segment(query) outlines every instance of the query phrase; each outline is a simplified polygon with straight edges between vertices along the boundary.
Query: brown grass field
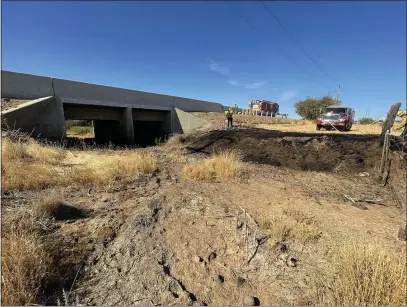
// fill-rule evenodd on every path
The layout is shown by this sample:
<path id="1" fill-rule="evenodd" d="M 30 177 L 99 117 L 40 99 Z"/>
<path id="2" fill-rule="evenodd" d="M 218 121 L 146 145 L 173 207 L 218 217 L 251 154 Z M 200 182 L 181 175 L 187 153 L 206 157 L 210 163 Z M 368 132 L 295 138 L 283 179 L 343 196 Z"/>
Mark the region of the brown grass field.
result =
<path id="1" fill-rule="evenodd" d="M 225 130 L 223 114 L 199 114 L 212 123 L 212 129 L 172 137 L 168 142 L 147 148 L 64 147 L 60 145 L 47 145 L 17 133 L 2 137 L 2 305 L 60 304 L 64 305 L 406 305 L 406 243 L 397 237 L 402 209 L 406 195 L 405 171 L 402 152 L 390 151 L 391 167 L 388 184 L 384 186 L 378 178 L 381 150 L 376 136 L 380 131 L 380 125 L 355 125 L 351 132 L 322 131 L 317 133 L 313 124 L 302 120 L 236 117 L 237 129 Z"/>

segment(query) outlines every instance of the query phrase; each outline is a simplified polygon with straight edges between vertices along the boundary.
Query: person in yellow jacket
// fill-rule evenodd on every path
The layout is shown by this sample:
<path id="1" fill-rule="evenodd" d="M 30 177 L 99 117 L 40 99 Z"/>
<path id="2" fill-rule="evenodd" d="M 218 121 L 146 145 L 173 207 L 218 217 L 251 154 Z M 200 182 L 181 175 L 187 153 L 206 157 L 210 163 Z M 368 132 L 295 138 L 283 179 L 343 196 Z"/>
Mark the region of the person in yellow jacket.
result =
<path id="1" fill-rule="evenodd" d="M 402 133 L 403 137 L 406 133 L 407 127 L 407 113 L 404 111 L 398 111 L 397 113 L 397 117 L 401 117 L 402 119 L 401 123 L 397 125 L 396 124 L 395 131 L 397 131 L 403 129 L 405 130 Z"/>
<path id="2" fill-rule="evenodd" d="M 231 127 L 232 129 L 233 125 L 233 113 L 234 113 L 232 109 L 230 107 L 226 112 L 225 110 L 225 114 L 228 122 L 228 128 Z"/>

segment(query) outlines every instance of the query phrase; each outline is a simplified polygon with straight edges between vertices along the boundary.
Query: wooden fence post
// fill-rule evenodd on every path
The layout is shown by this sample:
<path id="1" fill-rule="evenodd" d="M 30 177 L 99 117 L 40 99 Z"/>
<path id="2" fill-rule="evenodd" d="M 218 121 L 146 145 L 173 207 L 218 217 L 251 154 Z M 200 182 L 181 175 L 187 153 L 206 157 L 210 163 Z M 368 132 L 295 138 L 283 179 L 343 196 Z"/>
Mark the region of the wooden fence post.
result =
<path id="1" fill-rule="evenodd" d="M 380 141 L 382 145 L 384 142 L 385 136 L 387 131 L 391 129 L 393 125 L 398 111 L 401 106 L 401 103 L 397 103 L 393 105 L 392 106 L 387 116 L 387 117 L 383 123 L 382 132 L 380 136 Z"/>

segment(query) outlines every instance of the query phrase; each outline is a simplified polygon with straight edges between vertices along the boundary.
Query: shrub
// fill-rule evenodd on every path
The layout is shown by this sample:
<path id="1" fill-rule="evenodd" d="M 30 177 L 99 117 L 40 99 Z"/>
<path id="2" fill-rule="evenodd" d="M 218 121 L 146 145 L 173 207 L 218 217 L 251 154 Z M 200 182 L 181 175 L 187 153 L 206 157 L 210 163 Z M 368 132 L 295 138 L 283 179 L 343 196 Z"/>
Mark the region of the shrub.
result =
<path id="1" fill-rule="evenodd" d="M 79 135 L 93 134 L 93 127 L 85 126 L 71 126 L 67 131 L 68 134 Z"/>
<path id="2" fill-rule="evenodd" d="M 242 164 L 237 154 L 231 151 L 225 151 L 214 155 L 210 158 L 203 161 L 204 162 L 191 163 L 184 166 L 183 171 L 183 175 L 188 178 L 196 180 L 224 179 L 232 179 L 237 177 L 242 167 Z"/>
<path id="3" fill-rule="evenodd" d="M 374 119 L 366 117 L 362 117 L 364 118 L 360 118 L 358 121 L 359 124 L 363 125 L 367 124 L 371 124 L 375 122 Z"/>
<path id="4" fill-rule="evenodd" d="M 37 236 L 32 233 L 13 233 L 6 238 L 2 238 L 2 273 L 1 292 L 2 296 L 1 301 L 2 305 L 19 305 L 21 306 L 34 304 L 39 293 L 40 286 L 43 279 L 48 274 L 51 261 L 49 256 L 43 248 Z"/>
<path id="5" fill-rule="evenodd" d="M 312 98 L 310 97 L 302 101 L 298 101 L 294 106 L 295 108 L 295 112 L 303 118 L 309 120 L 316 120 L 318 117 L 322 109 L 329 106 L 334 106 L 341 105 L 341 101 L 336 100 L 330 96 L 324 96 L 320 98 Z"/>
<path id="6" fill-rule="evenodd" d="M 127 150 L 120 151 L 113 154 L 101 150 L 97 150 L 77 153 L 77 155 L 75 163 L 67 163 L 72 161 L 66 159 L 66 151 L 58 147 L 39 144 L 33 141 L 25 142 L 15 141 L 5 138 L 2 143 L 2 159 L 1 163 L 2 171 L 2 182 L 4 190 L 21 189 L 39 189 L 52 186 L 83 185 L 95 185 L 108 184 L 116 180 L 128 180 L 137 175 L 143 173 L 150 173 L 155 171 L 157 167 L 156 158 L 150 155 Z"/>
<path id="7" fill-rule="evenodd" d="M 406 302 L 406 259 L 405 248 L 401 252 L 396 252 L 385 247 L 374 244 L 367 244 L 361 240 L 356 240 L 352 239 L 347 241 L 333 250 L 332 262 L 334 275 L 330 283 L 320 277 L 314 286 L 314 304 L 323 305 L 343 305 L 352 306 L 359 305 L 366 306 L 370 305 L 377 306 L 404 306 Z"/>

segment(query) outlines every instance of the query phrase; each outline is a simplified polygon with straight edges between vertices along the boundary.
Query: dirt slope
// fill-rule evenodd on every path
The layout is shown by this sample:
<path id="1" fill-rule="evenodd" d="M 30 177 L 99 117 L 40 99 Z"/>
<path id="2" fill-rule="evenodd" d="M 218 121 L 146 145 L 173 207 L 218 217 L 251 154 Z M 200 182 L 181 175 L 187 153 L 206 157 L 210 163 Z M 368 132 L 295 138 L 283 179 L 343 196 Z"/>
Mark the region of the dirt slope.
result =
<path id="1" fill-rule="evenodd" d="M 59 227 L 48 238 L 49 245 L 57 241 L 59 266 L 65 266 L 69 276 L 61 286 L 69 289 L 72 285 L 75 303 L 91 305 L 301 305 L 312 303 L 310 292 L 315 275 L 328 282 L 333 278 L 330 254 L 338 244 L 353 236 L 379 244 L 385 249 L 398 250 L 405 249 L 405 243 L 396 239 L 399 223 L 399 209 L 396 199 L 405 199 L 405 182 L 398 186 L 396 192 L 378 183 L 374 175 L 374 167 L 380 154 L 374 138 L 331 138 L 284 134 L 271 131 L 243 129 L 229 132 L 223 131 L 204 132 L 180 138 L 181 143 L 173 142 L 148 150 L 159 158 L 158 173 L 139 177 L 125 184 L 115 183 L 104 188 L 86 189 L 65 189 L 63 193 L 67 202 L 88 212 L 87 217 L 58 222 Z M 221 149 L 237 149 L 246 163 L 241 177 L 230 181 L 192 181 L 181 176 L 185 163 L 202 160 L 210 153 Z M 381 199 L 381 205 L 364 203 L 356 207 L 345 196 L 362 199 Z M 48 191 L 15 192 L 16 197 L 31 199 Z M 49 302 L 60 296 L 60 289 L 54 285 L 47 291 L 55 295 Z M 370 173 L 360 177 L 359 172 Z"/>

